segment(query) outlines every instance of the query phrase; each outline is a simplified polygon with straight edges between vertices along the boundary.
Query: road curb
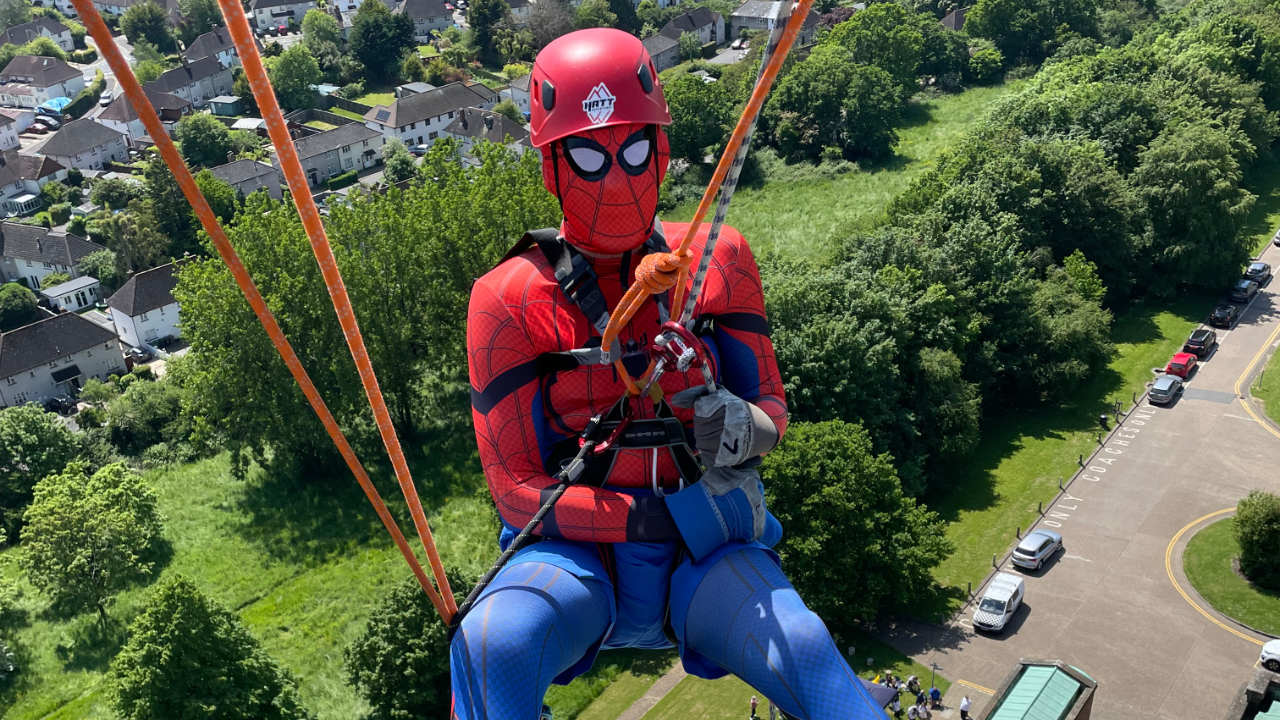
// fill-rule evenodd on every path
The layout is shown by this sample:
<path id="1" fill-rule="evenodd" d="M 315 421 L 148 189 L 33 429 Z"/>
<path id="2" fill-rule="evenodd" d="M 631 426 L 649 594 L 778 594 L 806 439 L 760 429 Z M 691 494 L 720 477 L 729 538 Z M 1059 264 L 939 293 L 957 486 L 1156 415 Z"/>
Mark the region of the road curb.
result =
<path id="1" fill-rule="evenodd" d="M 1235 509 L 1230 512 L 1219 516 L 1206 518 L 1191 528 L 1195 531 L 1178 540 L 1173 549 L 1173 567 L 1177 569 L 1177 573 L 1185 583 L 1184 591 L 1191 595 L 1201 608 L 1211 613 L 1221 621 L 1235 626 L 1241 630 L 1266 638 L 1275 639 L 1280 639 L 1278 635 L 1257 629 L 1222 612 L 1200 594 L 1186 573 L 1182 561 L 1185 550 L 1191 539 L 1198 533 L 1214 523 L 1234 517 Z"/>

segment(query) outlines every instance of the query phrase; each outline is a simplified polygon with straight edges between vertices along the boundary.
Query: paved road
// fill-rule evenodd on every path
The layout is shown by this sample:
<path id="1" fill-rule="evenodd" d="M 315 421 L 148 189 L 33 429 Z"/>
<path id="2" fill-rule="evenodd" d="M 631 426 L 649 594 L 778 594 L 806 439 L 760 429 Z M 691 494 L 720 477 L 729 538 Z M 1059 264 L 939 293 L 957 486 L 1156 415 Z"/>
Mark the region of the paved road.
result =
<path id="1" fill-rule="evenodd" d="M 1220 335 L 1220 347 L 1193 377 L 1183 397 L 1168 409 L 1144 405 L 1129 416 L 1065 496 L 1048 510 L 1044 522 L 1064 533 L 1065 550 L 1047 569 L 1027 575 L 1026 603 L 1003 636 L 975 635 L 965 613 L 951 626 L 900 626 L 886 635 L 890 642 L 922 662 L 936 661 L 954 681 L 948 704 L 967 693 L 980 711 L 990 695 L 1020 658 L 1057 658 L 1082 669 L 1100 683 L 1094 703 L 1097 717 L 1153 720 L 1220 717 L 1256 662 L 1263 638 L 1210 611 L 1181 575 L 1181 550 L 1196 528 L 1230 513 L 1203 517 L 1232 507 L 1252 489 L 1280 490 L 1280 430 L 1256 420 L 1237 398 L 1237 388 L 1248 389 L 1247 369 L 1255 373 L 1280 335 L 1280 281 L 1257 296 L 1235 328 Z M 1280 259 L 1280 249 L 1269 247 L 1263 259 L 1275 266 Z M 1203 614 L 1190 604 L 1192 599 L 1207 608 Z M 1175 588 L 1174 579 L 1186 590 L 1187 599 Z"/>
<path id="2" fill-rule="evenodd" d="M 106 82 L 105 91 L 110 92 L 114 98 L 120 91 L 119 85 L 101 53 L 94 63 L 83 65 L 72 65 L 81 70 L 83 75 L 91 81 L 95 76 L 98 70 L 102 71 Z M 121 50 L 127 63 L 132 67 L 134 60 L 132 53 L 133 48 L 122 34 L 112 38 Z M 84 117 L 96 118 L 105 108 L 100 106 L 95 106 Z M 92 37 L 86 37 L 86 43 L 91 47 L 97 48 Z"/>

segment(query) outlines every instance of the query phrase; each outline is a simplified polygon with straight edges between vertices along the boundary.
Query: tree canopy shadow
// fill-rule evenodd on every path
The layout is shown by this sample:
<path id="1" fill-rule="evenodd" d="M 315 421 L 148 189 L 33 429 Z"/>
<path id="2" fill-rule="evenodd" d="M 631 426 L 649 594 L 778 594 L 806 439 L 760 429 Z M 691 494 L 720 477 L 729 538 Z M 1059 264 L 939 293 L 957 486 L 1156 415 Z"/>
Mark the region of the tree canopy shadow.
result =
<path id="1" fill-rule="evenodd" d="M 1245 221 L 1241 236 L 1254 237 L 1273 234 L 1276 229 L 1269 220 L 1269 216 L 1280 212 L 1280 157 L 1273 156 L 1256 163 L 1251 169 L 1245 183 L 1247 188 L 1257 196 L 1255 203 Z M 1256 247 L 1249 247 L 1251 255 Z"/>
<path id="2" fill-rule="evenodd" d="M 26 671 L 33 661 L 32 653 L 25 645 L 19 642 L 10 634 L 0 639 L 0 648 L 7 648 L 12 657 L 13 671 L 0 673 L 0 712 L 7 710 L 32 684 L 32 675 Z M 0 658 L 2 662 L 9 663 L 9 658 Z"/>
<path id="3" fill-rule="evenodd" d="M 104 671 L 110 662 L 123 646 L 128 636 L 127 629 L 123 623 L 113 620 L 105 624 L 101 622 L 96 614 L 83 614 L 71 623 L 54 649 L 55 654 L 62 663 L 66 671 Z"/>

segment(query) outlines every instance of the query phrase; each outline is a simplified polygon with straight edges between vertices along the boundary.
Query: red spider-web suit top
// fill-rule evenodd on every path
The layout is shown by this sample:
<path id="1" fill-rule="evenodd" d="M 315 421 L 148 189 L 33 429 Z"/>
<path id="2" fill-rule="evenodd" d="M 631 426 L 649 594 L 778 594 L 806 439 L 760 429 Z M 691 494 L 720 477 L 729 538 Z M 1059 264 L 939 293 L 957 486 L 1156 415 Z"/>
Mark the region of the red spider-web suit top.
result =
<path id="1" fill-rule="evenodd" d="M 550 476 L 553 446 L 579 434 L 592 416 L 613 406 L 626 390 L 612 366 L 588 365 L 546 376 L 538 374 L 539 356 L 584 347 L 597 332 L 562 291 L 544 254 L 536 247 L 506 261 L 478 280 L 472 292 L 468 314 L 468 354 L 474 421 L 480 456 L 491 493 L 504 523 L 517 529 L 525 525 L 557 482 Z M 787 419 L 784 391 L 769 335 L 757 265 L 745 240 L 735 229 L 723 227 L 694 316 L 714 318 L 714 331 L 704 338 L 717 361 L 718 381 L 732 392 L 765 410 L 782 434 Z M 576 485 L 569 488 L 537 530 L 540 535 L 590 542 L 654 541 L 674 539 L 678 536 L 661 499 L 647 492 L 655 473 L 659 487 L 676 489 L 681 476 L 670 452 L 643 449 L 619 449 L 603 486 Z M 634 278 L 634 263 L 629 256 L 591 259 L 605 300 L 612 310 Z M 660 328 L 658 304 L 651 298 L 619 336 L 624 349 L 647 348 Z M 666 396 L 703 382 L 700 370 L 682 374 L 671 370 L 659 379 Z M 674 242 L 683 237 L 687 223 L 662 223 L 665 236 Z M 705 227 L 693 244 L 694 257 L 700 256 L 705 239 Z M 691 411 L 676 409 L 676 415 L 688 428 Z"/>

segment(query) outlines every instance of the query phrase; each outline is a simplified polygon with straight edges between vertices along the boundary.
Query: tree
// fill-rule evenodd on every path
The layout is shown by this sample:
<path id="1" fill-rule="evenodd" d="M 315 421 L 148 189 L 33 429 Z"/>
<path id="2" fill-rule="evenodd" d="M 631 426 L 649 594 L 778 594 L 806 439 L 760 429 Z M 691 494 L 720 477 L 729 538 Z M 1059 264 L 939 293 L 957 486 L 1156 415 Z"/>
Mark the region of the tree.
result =
<path id="1" fill-rule="evenodd" d="M 95 378 L 88 378 L 81 389 L 79 395 L 80 400 L 96 407 L 104 407 L 121 394 L 115 382 L 104 382 Z"/>
<path id="2" fill-rule="evenodd" d="M 66 53 L 51 37 L 41 35 L 35 38 L 21 47 L 21 54 L 28 55 L 51 57 L 65 60 L 67 57 Z"/>
<path id="3" fill-rule="evenodd" d="M 102 623 L 108 623 L 107 606 L 114 594 L 147 577 L 155 567 L 150 555 L 161 535 L 161 523 L 154 494 L 138 475 L 120 463 L 109 465 L 88 476 L 85 465 L 71 462 L 62 472 L 49 475 L 37 483 L 32 502 L 25 514 L 22 535 L 24 550 L 18 561 L 32 584 L 52 598 L 54 604 L 73 611 L 97 610 Z"/>
<path id="4" fill-rule="evenodd" d="M 122 283 L 122 279 L 117 270 L 117 259 L 115 253 L 109 249 L 103 249 L 91 253 L 83 257 L 77 264 L 77 268 L 81 273 L 98 279 L 101 284 L 104 294 L 116 290 Z"/>
<path id="5" fill-rule="evenodd" d="M 889 2 L 871 4 L 864 10 L 854 14 L 849 20 L 833 28 L 821 44 L 838 44 L 847 49 L 853 62 L 875 65 L 886 71 L 898 83 L 903 101 L 916 91 L 925 42 L 916 16 L 899 4 Z"/>
<path id="6" fill-rule="evenodd" d="M 31 499 L 34 486 L 45 476 L 61 471 L 76 455 L 76 438 L 56 415 L 45 411 L 35 404 L 26 404 L 0 409 L 0 521 L 9 537 L 17 539 L 21 517 Z"/>
<path id="7" fill-rule="evenodd" d="M 129 7 L 120 19 L 120 28 L 131 44 L 144 40 L 164 54 L 176 50 L 176 46 L 165 10 L 153 1 L 149 0 Z"/>
<path id="8" fill-rule="evenodd" d="M 241 67 L 235 67 L 233 70 L 233 87 L 232 91 L 234 95 L 240 98 L 246 112 L 252 115 L 259 115 L 256 99 L 248 82 L 247 77 Z"/>
<path id="9" fill-rule="evenodd" d="M 127 180 L 120 178 L 104 178 L 95 181 L 90 192 L 90 201 L 94 204 L 113 210 L 125 209 L 130 201 L 139 196 L 141 192 L 141 185 L 135 181 Z"/>
<path id="10" fill-rule="evenodd" d="M 701 55 L 701 42 L 697 33 L 690 31 L 685 31 L 680 34 L 678 41 L 678 51 L 680 60 L 684 61 L 696 59 Z"/>
<path id="11" fill-rule="evenodd" d="M 189 164 L 201 167 L 210 167 L 227 163 L 232 147 L 228 128 L 211 114 L 205 113 L 192 113 L 181 118 L 174 129 L 174 136 L 181 144 L 182 155 Z"/>
<path id="12" fill-rule="evenodd" d="M 344 665 L 349 683 L 358 689 L 373 709 L 370 717 L 376 720 L 401 720 L 436 716 L 450 702 L 449 645 L 445 626 L 416 580 L 409 579 L 399 584 L 383 597 L 373 611 L 363 632 L 344 652 Z M 449 572 L 449 582 L 460 604 L 476 579 Z"/>
<path id="13" fill-rule="evenodd" d="M 320 82 L 322 78 L 319 65 L 304 45 L 293 45 L 272 62 L 269 75 L 279 101 L 284 107 L 290 110 L 308 108 L 314 105 L 316 97 L 314 86 Z"/>
<path id="14" fill-rule="evenodd" d="M 1082 298 L 1100 304 L 1106 293 L 1106 288 L 1098 276 L 1096 264 L 1088 260 L 1078 247 L 1063 260 L 1063 266 L 1073 288 Z"/>
<path id="15" fill-rule="evenodd" d="M 1038 62 L 1052 54 L 1057 43 L 1069 33 L 1086 37 L 1097 37 L 1097 0 L 979 0 L 966 15 L 965 30 L 969 35 L 991 39 L 1006 59 L 1021 62 Z"/>
<path id="16" fill-rule="evenodd" d="M 182 392 L 175 383 L 162 380 L 153 382 L 134 382 L 108 404 L 106 421 L 111 442 L 123 453 L 130 455 L 139 455 L 148 448 L 161 442 L 180 442 L 187 439 L 189 432 L 186 418 L 181 417 Z"/>
<path id="17" fill-rule="evenodd" d="M 474 0 L 468 8 L 467 18 L 471 29 L 471 41 L 478 50 L 482 62 L 490 65 L 499 63 L 499 51 L 496 35 L 499 25 L 508 17 L 509 7 L 504 0 Z"/>
<path id="18" fill-rule="evenodd" d="M 181 37 L 185 46 L 201 35 L 223 24 L 223 19 L 216 0 L 179 0 L 178 4 L 179 12 L 183 19 L 180 29 Z"/>
<path id="19" fill-rule="evenodd" d="M 170 239 L 160 230 L 149 201 L 133 201 L 130 211 L 113 214 L 103 220 L 102 229 L 108 248 L 113 252 L 116 265 L 116 277 L 125 277 L 130 273 L 149 269 L 161 264 L 169 257 Z"/>
<path id="20" fill-rule="evenodd" d="M 272 660 L 234 614 L 202 593 L 191 581 L 178 574 L 162 581 L 150 595 L 143 610 L 129 627 L 129 640 L 112 661 L 107 679 L 112 706 L 123 720 L 153 720 L 161 718 L 217 717 L 224 720 L 304 720 L 314 717 L 300 705 L 294 679 Z"/>
<path id="21" fill-rule="evenodd" d="M 0 285 L 0 333 L 12 330 L 35 321 L 37 317 L 37 298 L 31 290 L 16 282 L 11 282 Z"/>
<path id="22" fill-rule="evenodd" d="M 61 203 L 65 201 L 70 191 L 66 185 L 59 181 L 52 181 L 45 184 L 40 190 L 41 198 L 47 205 L 51 205 Z"/>
<path id="23" fill-rule="evenodd" d="M 165 245 L 172 256 L 178 257 L 187 252 L 196 252 L 200 249 L 196 241 L 197 221 L 190 206 L 166 164 L 158 158 L 153 158 L 143 170 L 145 210 L 154 218 L 154 228 L 167 239 Z"/>
<path id="24" fill-rule="evenodd" d="M 535 47 L 542 48 L 558 37 L 575 29 L 575 17 L 573 12 L 563 0 L 545 0 L 533 5 L 530 13 L 528 26 L 533 35 Z"/>
<path id="25" fill-rule="evenodd" d="M 518 125 L 524 125 L 526 121 L 524 115 L 515 103 L 509 99 L 505 99 L 497 104 L 493 109 L 493 111 L 506 117 Z"/>
<path id="26" fill-rule="evenodd" d="M 642 25 L 639 19 L 635 5 L 631 0 L 609 0 L 610 9 L 617 17 L 616 23 L 613 27 L 635 35 L 640 32 Z"/>
<path id="27" fill-rule="evenodd" d="M 41 279 L 41 290 L 47 289 L 61 283 L 69 281 L 71 278 L 69 274 L 62 272 L 52 272 Z"/>
<path id="28" fill-rule="evenodd" d="M 685 159 L 691 163 L 702 163 L 709 147 L 717 145 L 727 140 L 727 132 L 734 121 L 734 102 L 727 87 L 722 82 L 706 83 L 696 76 L 682 74 L 665 83 L 664 92 L 671 113 L 672 123 L 667 129 L 672 157 Z"/>
<path id="29" fill-rule="evenodd" d="M 930 571 L 953 551 L 945 535 L 945 525 L 937 514 L 904 495 L 890 456 L 873 452 L 870 438 L 862 427 L 838 421 L 818 423 L 793 423 L 779 446 L 767 456 L 761 469 L 769 509 L 783 525 L 783 539 L 777 548 L 794 585 L 809 606 L 838 631 L 849 630 L 859 623 L 875 619 L 884 609 L 910 607 L 922 588 L 934 585 Z"/>
<path id="30" fill-rule="evenodd" d="M 1001 52 L 995 48 L 986 48 L 978 50 L 971 55 L 967 66 L 966 77 L 976 84 L 990 84 L 999 79 L 1004 62 L 1004 58 Z"/>
<path id="31" fill-rule="evenodd" d="M 618 21 L 617 15 L 612 11 L 609 0 L 583 0 L 576 11 L 576 24 L 579 29 L 598 27 L 615 27 Z"/>
<path id="32" fill-rule="evenodd" d="M 410 53 L 405 56 L 400 68 L 399 75 L 401 80 L 405 82 L 422 82 L 426 80 L 427 74 L 427 70 L 420 57 L 414 53 Z"/>
<path id="33" fill-rule="evenodd" d="M 32 17 L 32 8 L 31 4 L 22 0 L 0 0 L 0 26 L 7 28 L 30 21 Z"/>
<path id="34" fill-rule="evenodd" d="M 220 222 L 227 223 L 233 218 L 238 208 L 238 199 L 236 190 L 230 185 L 217 177 L 210 170 L 206 169 L 198 172 L 194 177 L 197 186 Z"/>
<path id="35" fill-rule="evenodd" d="M 371 81 L 379 83 L 392 80 L 399 67 L 399 63 L 404 54 L 414 47 L 413 22 L 406 14 L 392 14 L 382 0 L 364 0 L 357 11 L 349 36 L 349 46 L 353 54 L 366 68 Z"/>
<path id="36" fill-rule="evenodd" d="M 392 138 L 384 144 L 382 154 L 384 162 L 384 176 L 388 182 L 398 183 L 413 177 L 417 171 L 414 158 L 408 151 L 403 142 L 396 138 Z"/>
<path id="37" fill-rule="evenodd" d="M 330 46 L 340 47 L 343 41 L 341 28 L 337 20 L 330 14 L 318 9 L 311 9 L 305 13 L 302 24 L 303 44 L 314 53 Z"/>
<path id="38" fill-rule="evenodd" d="M 902 116 L 902 107 L 893 78 L 881 68 L 869 65 L 855 66 L 850 76 L 844 99 L 841 105 L 842 137 L 840 145 L 845 157 L 864 157 L 876 159 L 888 156 L 898 138 L 896 127 Z"/>
<path id="39" fill-rule="evenodd" d="M 1280 546 L 1280 496 L 1255 489 L 1238 503 L 1235 521 L 1235 535 L 1240 548 L 1240 569 L 1253 583 L 1271 590 L 1280 590 L 1280 557 L 1277 557 L 1276 548 Z"/>

